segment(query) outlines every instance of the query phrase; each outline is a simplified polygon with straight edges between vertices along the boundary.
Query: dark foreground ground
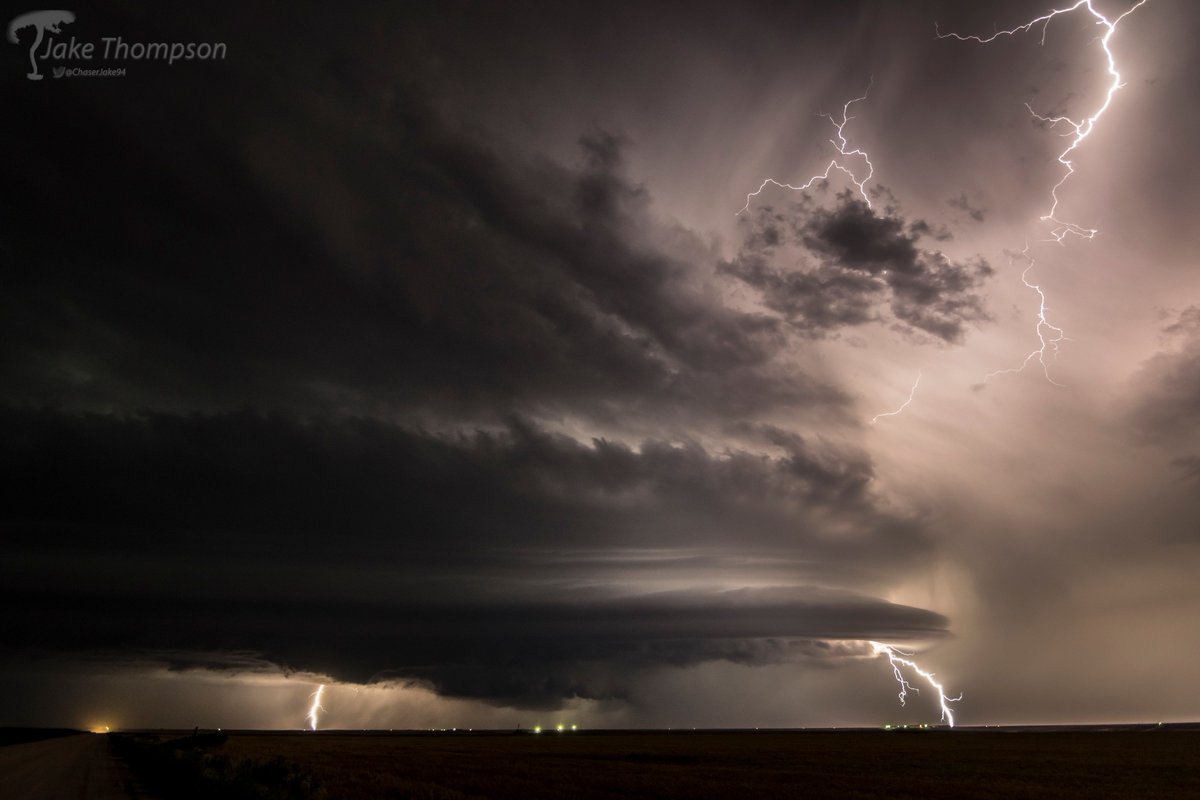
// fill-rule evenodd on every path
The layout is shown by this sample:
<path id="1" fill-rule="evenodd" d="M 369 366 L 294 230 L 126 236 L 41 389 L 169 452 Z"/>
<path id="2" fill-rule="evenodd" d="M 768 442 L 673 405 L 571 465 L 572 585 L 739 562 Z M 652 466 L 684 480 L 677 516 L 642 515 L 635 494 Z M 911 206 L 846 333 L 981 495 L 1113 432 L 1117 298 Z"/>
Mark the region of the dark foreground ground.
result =
<path id="1" fill-rule="evenodd" d="M 240 733 L 174 737 L 164 734 L 114 736 L 117 753 L 123 753 L 148 789 L 164 797 L 344 798 L 565 798 L 824 798 L 1200 798 L 1200 730 L 1145 729 L 1141 730 L 1075 731 L 1020 731 L 622 732 L 444 735 L 325 733 Z"/>
<path id="2" fill-rule="evenodd" d="M 137 782 L 114 754 L 110 738 L 103 735 L 76 732 L 0 728 L 0 798 L 18 800 L 143 800 L 144 795 L 137 791 Z"/>

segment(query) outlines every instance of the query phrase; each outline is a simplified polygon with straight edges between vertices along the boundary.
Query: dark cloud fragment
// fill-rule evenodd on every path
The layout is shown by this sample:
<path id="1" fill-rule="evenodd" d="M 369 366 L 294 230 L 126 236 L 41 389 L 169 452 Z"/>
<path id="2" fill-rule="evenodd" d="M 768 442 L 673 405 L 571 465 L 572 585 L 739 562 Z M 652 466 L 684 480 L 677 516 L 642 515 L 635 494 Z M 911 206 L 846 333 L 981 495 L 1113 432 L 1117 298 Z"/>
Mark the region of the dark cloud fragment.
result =
<path id="1" fill-rule="evenodd" d="M 843 194 L 834 208 L 828 209 L 804 201 L 781 213 L 769 208 L 758 209 L 749 222 L 742 248 L 734 259 L 722 266 L 722 270 L 760 291 L 766 307 L 780 314 L 794 328 L 814 337 L 832 334 L 844 328 L 881 320 L 885 305 L 893 318 L 909 329 L 924 332 L 946 342 L 957 343 L 964 338 L 967 326 L 990 319 L 978 290 L 993 271 L 984 259 L 956 262 L 941 252 L 920 247 L 921 236 L 941 237 L 923 220 L 907 222 L 894 207 L 878 214 L 863 202 Z"/>
<path id="2" fill-rule="evenodd" d="M 987 209 L 973 205 L 967 196 L 965 192 L 946 201 L 948 206 L 966 213 L 970 218 L 976 222 L 983 223 L 986 217 Z"/>

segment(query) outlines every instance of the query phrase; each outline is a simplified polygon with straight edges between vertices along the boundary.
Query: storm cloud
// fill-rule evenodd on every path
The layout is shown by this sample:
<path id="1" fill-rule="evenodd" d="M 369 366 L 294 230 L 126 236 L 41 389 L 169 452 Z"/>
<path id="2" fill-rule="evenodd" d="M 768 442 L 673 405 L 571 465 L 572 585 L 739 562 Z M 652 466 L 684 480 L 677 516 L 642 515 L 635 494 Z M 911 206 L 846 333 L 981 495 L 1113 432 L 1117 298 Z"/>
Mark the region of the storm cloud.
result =
<path id="1" fill-rule="evenodd" d="M 962 342 L 968 326 L 990 320 L 979 288 L 994 272 L 985 260 L 954 261 L 939 251 L 919 246 L 920 239 L 933 233 L 924 220 L 906 221 L 893 206 L 880 217 L 863 201 L 844 192 L 832 210 L 806 199 L 778 211 L 768 207 L 754 211 L 743 244 L 736 258 L 722 266 L 723 271 L 760 291 L 766 307 L 779 313 L 794 328 L 812 337 L 831 335 L 843 329 L 886 320 L 884 309 L 906 328 L 923 332 L 948 343 Z"/>
<path id="2" fill-rule="evenodd" d="M 550 665 L 634 659 L 671 662 L 731 657 L 751 660 L 745 639 L 910 637 L 945 633 L 943 617 L 851 593 L 799 588 L 749 591 L 669 590 L 664 582 L 689 551 L 716 550 L 736 536 L 741 559 L 802 546 L 808 560 L 888 569 L 929 549 L 919 524 L 880 508 L 871 493 L 871 463 L 861 454 L 810 445 L 794 434 L 766 428 L 760 434 L 780 448 L 776 457 L 649 440 L 634 447 L 601 439 L 585 444 L 514 419 L 502 430 L 442 435 L 363 419 L 303 421 L 276 415 L 104 415 L 9 409 L 0 418 L 11 458 L 3 476 L 8 557 L 21 567 L 11 582 L 7 646 L 72 651 L 100 647 L 254 651 L 273 661 L 362 683 L 378 673 L 427 681 L 440 691 L 511 703 L 550 703 Z M 61 547 L 123 564 L 90 576 L 47 556 Z M 507 673 L 501 696 L 461 684 L 466 673 L 493 674 Z M 216 552 L 240 568 L 189 574 L 188 564 L 204 564 Z M 355 591 L 304 576 L 309 563 L 319 563 Z M 715 558 L 691 574 L 718 574 L 737 560 Z M 827 535 L 827 515 L 839 519 L 839 536 Z M 594 696 L 575 685 L 564 696 Z M 642 559 L 642 580 L 629 583 Z"/>
<path id="3" fill-rule="evenodd" d="M 235 407 L 247 396 L 265 405 L 328 409 L 381 404 L 408 410 L 455 407 L 458 413 L 482 415 L 522 408 L 588 407 L 597 415 L 670 405 L 683 413 L 743 413 L 795 402 L 837 406 L 843 395 L 823 380 L 778 368 L 772 361 L 787 342 L 775 319 L 731 310 L 705 281 L 705 266 L 717 260 L 695 235 L 654 220 L 647 191 L 620 175 L 620 140 L 601 131 L 583 136 L 578 169 L 517 155 L 446 129 L 422 103 L 405 101 L 373 112 L 381 118 L 342 144 L 352 155 L 321 174 L 355 205 L 349 208 L 290 184 L 310 178 L 279 173 L 272 154 L 218 176 L 207 206 L 187 215 L 148 215 L 124 241 L 109 228 L 92 228 L 87 209 L 103 203 L 137 214 L 153 184 L 121 180 L 122 174 L 153 175 L 169 195 L 190 181 L 191 166 L 151 150 L 136 165 L 114 162 L 103 139 L 81 149 L 52 141 L 22 142 L 31 151 L 20 176 L 34 193 L 51 158 L 65 175 L 55 216 L 14 221 L 8 235 L 19 261 L 44 266 L 20 271 L 5 298 L 6 383 L 23 399 L 107 408 L 115 404 Z M 294 159 L 322 164 L 323 132 L 301 123 L 286 143 Z M 64 241 L 54 234 L 61 218 L 77 218 L 81 237 Z M 101 264 L 89 276 L 72 277 L 70 266 L 85 257 Z"/>
<path id="4" fill-rule="evenodd" d="M 1195 663 L 1195 490 L 1200 382 L 1191 195 L 1177 177 L 1194 138 L 1195 11 L 1158 2 L 1141 5 L 1115 36 L 1124 82 L 1059 192 L 1062 216 L 1102 230 L 1094 240 L 1050 242 L 1042 218 L 1061 172 L 1061 136 L 1031 124 L 1026 105 L 1084 116 L 1105 87 L 1092 28 L 1062 14 L 1046 33 L 983 44 L 936 39 L 934 29 L 978 32 L 1020 22 L 1006 8 L 942 3 L 703 3 L 687 15 L 656 4 L 484 6 L 455 2 L 218 11 L 103 5 L 75 15 L 79 40 L 227 41 L 222 62 L 135 65 L 124 78 L 27 81 L 22 47 L 2 59 L 5 212 L 0 219 L 0 671 L 51 704 L 3 724 L 83 724 L 72 709 L 100 683 L 167 671 L 159 698 L 185 685 L 187 714 L 208 705 L 204 676 L 219 676 L 245 724 L 288 724 L 315 682 L 329 681 L 333 698 L 419 685 L 388 725 L 423 703 L 421 720 L 510 723 L 505 707 L 581 710 L 606 723 L 671 725 L 689 718 L 720 725 L 864 723 L 930 712 L 920 701 L 898 710 L 891 673 L 866 642 L 904 642 L 957 693 L 964 721 L 1061 721 L 1174 713 Z M 805 194 L 770 187 L 737 213 L 765 176 L 796 182 L 836 157 L 827 118 L 869 87 L 842 132 L 876 167 L 862 193 L 837 170 Z M 1040 314 L 1065 333 L 1053 360 L 1014 370 L 1038 343 Z M 138 713 L 138 691 L 118 689 L 127 720 L 193 725 L 193 718 Z M 342 699 L 349 728 L 384 719 Z M 242 703 L 271 674 L 275 700 Z M 1003 256 L 1024 246 L 1035 267 Z"/>

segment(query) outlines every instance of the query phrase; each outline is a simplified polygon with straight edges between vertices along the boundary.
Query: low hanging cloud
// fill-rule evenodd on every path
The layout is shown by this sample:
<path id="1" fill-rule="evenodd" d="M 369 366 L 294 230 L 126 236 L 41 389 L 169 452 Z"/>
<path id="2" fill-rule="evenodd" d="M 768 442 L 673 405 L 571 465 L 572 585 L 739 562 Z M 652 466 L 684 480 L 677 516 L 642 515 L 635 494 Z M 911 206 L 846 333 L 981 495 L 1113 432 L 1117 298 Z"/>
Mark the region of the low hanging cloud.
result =
<path id="1" fill-rule="evenodd" d="M 946 200 L 949 207 L 963 212 L 976 222 L 981 223 L 985 221 L 987 210 L 972 203 L 965 192 Z"/>
<path id="2" fill-rule="evenodd" d="M 24 565 L 5 586 L 4 651 L 39 650 L 210 653 L 257 653 L 272 663 L 359 683 L 383 676 L 424 681 L 441 693 L 503 704 L 549 706 L 571 697 L 620 697 L 626 667 L 732 660 L 749 663 L 800 653 L 799 640 L 928 638 L 946 634 L 946 619 L 926 610 L 899 606 L 849 588 L 815 588 L 786 562 L 774 565 L 771 554 L 800 549 L 825 587 L 839 583 L 839 566 L 893 573 L 930 552 L 922 526 L 885 508 L 871 493 L 872 465 L 861 453 L 841 451 L 771 427 L 756 431 L 779 452 L 774 457 L 739 450 L 713 453 L 696 444 L 646 440 L 637 447 L 601 440 L 585 444 L 516 419 L 500 430 L 439 434 L 363 419 L 295 419 L 279 415 L 99 415 L 9 408 L 0 413 L 0 428 L 13 456 L 3 471 L 8 558 Z M 725 546 L 736 537 L 737 556 L 696 560 L 694 553 Z M 88 571 L 53 556 L 64 548 L 87 558 Z M 757 587 L 734 590 L 713 587 L 713 577 Z"/>
<path id="3" fill-rule="evenodd" d="M 723 661 L 749 665 L 820 661 L 862 654 L 862 640 L 926 641 L 947 637 L 946 618 L 933 612 L 845 592 L 806 588 L 789 590 L 681 591 L 615 598 L 558 598 L 537 602 L 474 603 L 445 597 L 418 603 L 318 603 L 298 596 L 287 602 L 202 602 L 162 598 L 64 596 L 58 603 L 33 602 L 22 611 L 7 602 L 0 619 L 12 635 L 4 651 L 33 647 L 33 621 L 60 631 L 54 651 L 71 657 L 70 647 L 112 653 L 113 660 L 156 661 L 173 668 L 224 671 L 297 671 L 351 683 L 403 681 L 425 684 L 441 695 L 525 708 L 553 708 L 575 699 L 624 699 L 639 670 Z"/>
<path id="4" fill-rule="evenodd" d="M 744 228 L 745 238 L 737 255 L 722 266 L 722 271 L 758 290 L 766 307 L 780 315 L 794 329 L 814 338 L 832 335 L 845 328 L 888 320 L 884 308 L 902 328 L 923 332 L 949 344 L 963 341 L 968 327 L 990 320 L 980 289 L 994 271 L 985 260 L 954 261 L 938 250 L 921 247 L 920 239 L 933 235 L 931 226 L 920 220 L 909 222 L 890 204 L 881 216 L 863 202 L 844 192 L 833 209 L 821 207 L 807 197 L 781 211 L 768 207 L 757 208 Z"/>

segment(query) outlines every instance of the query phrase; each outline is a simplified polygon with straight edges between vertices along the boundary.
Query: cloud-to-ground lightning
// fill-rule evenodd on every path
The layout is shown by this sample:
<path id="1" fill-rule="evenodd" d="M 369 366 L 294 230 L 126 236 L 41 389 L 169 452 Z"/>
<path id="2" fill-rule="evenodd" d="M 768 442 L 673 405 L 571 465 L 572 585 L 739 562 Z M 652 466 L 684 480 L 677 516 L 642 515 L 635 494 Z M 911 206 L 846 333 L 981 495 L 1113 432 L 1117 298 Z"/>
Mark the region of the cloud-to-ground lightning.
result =
<path id="1" fill-rule="evenodd" d="M 325 710 L 321 703 L 325 685 L 321 684 L 315 692 L 310 695 L 312 702 L 307 717 L 311 730 L 316 732 L 318 725 L 318 716 L 319 712 Z"/>
<path id="2" fill-rule="evenodd" d="M 908 682 L 901 669 L 906 666 L 926 681 L 937 692 L 941 713 L 941 719 L 951 727 L 954 727 L 954 714 L 948 704 L 962 699 L 962 695 L 953 698 L 947 697 L 944 686 L 936 680 L 934 674 L 923 669 L 910 658 L 913 653 L 907 653 L 887 644 L 871 641 L 872 654 L 886 656 L 888 659 L 900 688 L 898 695 L 901 706 L 905 705 L 908 691 L 911 690 L 919 693 L 919 689 Z"/>
<path id="3" fill-rule="evenodd" d="M 1107 71 L 1111 79 L 1103 101 L 1090 115 L 1079 121 L 1064 115 L 1051 117 L 1038 114 L 1028 102 L 1026 106 L 1034 117 L 1054 127 L 1061 123 L 1071 127 L 1071 141 L 1056 159 L 1065 168 L 1062 177 L 1051 189 L 1051 206 L 1041 219 L 1051 224 L 1050 237 L 1060 244 L 1068 235 L 1091 239 L 1099 232 L 1095 229 L 1086 228 L 1078 224 L 1062 220 L 1057 217 L 1060 200 L 1058 191 L 1076 171 L 1070 157 L 1093 132 L 1098 121 L 1111 105 L 1114 95 L 1123 85 L 1110 44 L 1120 22 L 1149 0 L 1140 0 L 1111 21 L 1093 6 L 1092 0 L 1079 0 L 1074 5 L 1057 9 L 1014 28 L 997 32 L 987 37 L 954 33 L 942 34 L 935 23 L 935 33 L 939 39 L 952 38 L 961 41 L 971 41 L 987 44 L 1001 37 L 1027 32 L 1040 23 L 1043 27 L 1041 41 L 1044 45 L 1048 25 L 1054 17 L 1071 13 L 1083 8 L 1095 18 L 1095 24 L 1105 28 L 1104 35 L 1098 39 L 1107 61 Z"/>
<path id="4" fill-rule="evenodd" d="M 849 110 L 852 105 L 866 99 L 873 84 L 873 80 L 861 96 L 850 100 L 844 104 L 842 117 L 839 123 L 831 114 L 823 114 L 835 128 L 837 140 L 829 140 L 843 158 L 859 156 L 865 164 L 867 171 L 864 177 L 859 179 L 856 171 L 842 163 L 836 157 L 830 161 L 823 173 L 816 174 L 800 185 L 794 185 L 768 178 L 763 181 L 759 188 L 747 195 L 745 206 L 734 215 L 739 215 L 747 211 L 753 199 L 759 195 L 768 185 L 799 191 L 807 190 L 818 181 L 828 180 L 830 173 L 835 169 L 843 172 L 856 187 L 868 207 L 872 207 L 866 188 L 866 182 L 870 180 L 874 173 L 874 167 L 867 153 L 859 148 L 848 150 L 849 145 L 844 132 L 845 125 L 855 117 L 849 116 Z"/>
<path id="5" fill-rule="evenodd" d="M 1027 264 L 1021 274 L 1021 279 L 1025 286 L 1035 291 L 1039 297 L 1038 321 L 1036 327 L 1036 332 L 1040 345 L 1029 353 L 1018 367 L 996 370 L 985 376 L 984 383 L 1001 374 L 1012 374 L 1022 372 L 1035 357 L 1041 365 L 1047 381 L 1058 386 L 1063 386 L 1051 377 L 1047 360 L 1048 351 L 1052 356 L 1057 356 L 1060 344 L 1069 340 L 1062 329 L 1050 323 L 1047 318 L 1047 304 L 1046 295 L 1039 284 L 1031 283 L 1028 277 L 1036 262 L 1029 254 L 1029 245 L 1027 244 L 1020 253 L 1009 252 L 1010 265 L 1018 256 L 1026 260 Z"/>
<path id="6" fill-rule="evenodd" d="M 922 371 L 918 371 L 917 376 L 904 403 L 894 410 L 889 412 L 885 412 L 875 415 L 870 422 L 873 426 L 881 418 L 885 417 L 896 416 L 905 410 L 912 402 L 922 377 Z"/>
<path id="7" fill-rule="evenodd" d="M 1123 85 L 1110 44 L 1120 22 L 1149 0 L 1138 0 L 1123 13 L 1111 20 L 1095 8 L 1091 0 L 1079 0 L 1072 5 L 1055 9 L 1022 25 L 1006 30 L 998 31 L 987 37 L 954 33 L 941 33 L 935 22 L 935 33 L 940 40 L 949 38 L 986 44 L 1002 37 L 1030 31 L 1038 24 L 1042 24 L 1041 41 L 1043 45 L 1050 22 L 1056 17 L 1084 9 L 1094 18 L 1095 24 L 1104 28 L 1104 33 L 1098 40 L 1107 62 L 1107 72 L 1111 79 L 1103 100 L 1089 115 L 1080 120 L 1065 116 L 1047 116 L 1037 113 L 1028 102 L 1025 106 L 1033 116 L 1053 128 L 1061 124 L 1067 126 L 1070 143 L 1056 158 L 1063 168 L 1062 177 L 1051 188 L 1049 209 L 1040 219 L 1050 226 L 1049 240 L 1061 245 L 1069 235 L 1090 240 L 1097 235 L 1098 230 L 1059 218 L 1060 190 L 1076 171 L 1072 156 L 1094 130 L 1098 121 L 1109 108 L 1116 93 Z M 1031 352 L 1018 367 L 993 371 L 985 377 L 984 382 L 1000 374 L 1019 373 L 1036 357 L 1042 366 L 1044 375 L 1049 382 L 1059 385 L 1050 375 L 1046 358 L 1048 350 L 1057 355 L 1059 345 L 1067 339 L 1063 330 L 1048 322 L 1046 295 L 1040 286 L 1027 280 L 1034 264 L 1027 245 L 1021 254 L 1028 263 L 1020 275 L 1024 285 L 1039 295 L 1038 319 L 1035 330 L 1040 346 Z"/>

